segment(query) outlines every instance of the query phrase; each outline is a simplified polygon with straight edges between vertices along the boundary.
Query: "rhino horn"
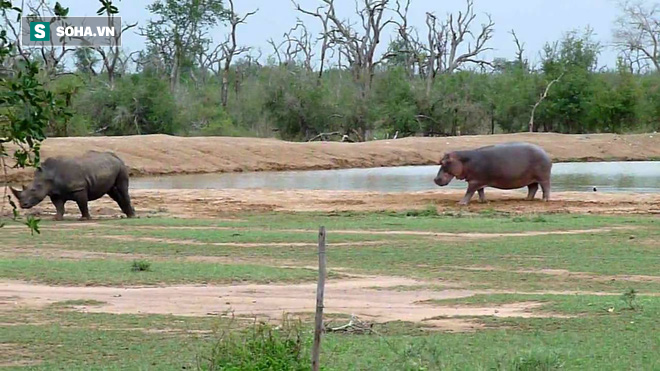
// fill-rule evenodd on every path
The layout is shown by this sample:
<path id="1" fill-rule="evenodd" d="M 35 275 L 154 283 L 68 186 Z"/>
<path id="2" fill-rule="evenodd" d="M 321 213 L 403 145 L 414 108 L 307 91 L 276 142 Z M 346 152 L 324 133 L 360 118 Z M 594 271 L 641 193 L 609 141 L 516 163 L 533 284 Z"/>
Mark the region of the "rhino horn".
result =
<path id="1" fill-rule="evenodd" d="M 24 192 L 19 190 L 18 190 L 12 187 L 10 187 L 10 189 L 13 194 L 16 198 L 20 200 L 21 193 Z M 25 188 L 22 189 L 25 190 Z"/>

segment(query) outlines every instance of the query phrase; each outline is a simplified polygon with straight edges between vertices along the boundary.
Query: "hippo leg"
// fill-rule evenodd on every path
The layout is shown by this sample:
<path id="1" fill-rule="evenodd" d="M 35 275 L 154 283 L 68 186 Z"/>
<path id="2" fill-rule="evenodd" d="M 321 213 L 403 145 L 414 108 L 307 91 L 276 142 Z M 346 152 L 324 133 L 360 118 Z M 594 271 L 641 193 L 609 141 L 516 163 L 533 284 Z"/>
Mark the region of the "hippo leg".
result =
<path id="1" fill-rule="evenodd" d="M 474 194 L 474 193 L 483 188 L 484 187 L 480 184 L 476 183 L 469 183 L 468 186 L 466 193 L 462 200 L 459 203 L 459 205 L 468 205 L 469 202 Z"/>
<path id="2" fill-rule="evenodd" d="M 485 194 L 484 189 L 485 188 L 481 188 L 478 190 L 479 202 L 483 203 L 486 202 Z"/>
<path id="3" fill-rule="evenodd" d="M 81 220 L 90 220 L 91 218 L 88 208 L 88 201 L 87 194 L 83 191 L 79 192 L 74 195 L 74 199 L 76 202 L 80 210 L 81 214 L 81 218 L 78 219 Z"/>
<path id="4" fill-rule="evenodd" d="M 549 180 L 547 181 L 540 182 L 540 186 L 541 186 L 543 194 L 543 201 L 549 201 L 550 193 L 550 182 Z"/>
<path id="5" fill-rule="evenodd" d="M 533 200 L 537 192 L 539 185 L 538 183 L 533 183 L 529 185 L 528 186 L 528 194 L 526 200 L 530 201 Z"/>
<path id="6" fill-rule="evenodd" d="M 52 198 L 51 196 L 51 201 L 55 207 L 56 209 L 56 213 L 55 220 L 59 221 L 63 220 L 63 216 L 65 211 L 65 202 L 67 201 L 57 198 Z"/>

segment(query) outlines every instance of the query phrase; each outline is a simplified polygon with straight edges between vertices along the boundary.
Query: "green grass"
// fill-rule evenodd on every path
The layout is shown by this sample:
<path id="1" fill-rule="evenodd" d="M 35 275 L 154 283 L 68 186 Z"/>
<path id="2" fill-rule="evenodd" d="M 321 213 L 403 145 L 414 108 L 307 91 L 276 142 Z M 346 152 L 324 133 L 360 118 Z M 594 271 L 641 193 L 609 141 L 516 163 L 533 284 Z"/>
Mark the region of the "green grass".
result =
<path id="1" fill-rule="evenodd" d="M 106 304 L 106 302 L 96 300 L 92 299 L 80 299 L 76 300 L 69 300 L 56 302 L 50 305 L 56 308 L 62 308 L 78 306 L 98 306 Z"/>
<path id="2" fill-rule="evenodd" d="M 95 285 L 110 286 L 189 283 L 221 283 L 254 282 L 262 283 L 273 282 L 296 282 L 313 280 L 318 276 L 313 270 L 291 268 L 282 268 L 254 265 L 237 265 L 170 261 L 154 262 L 150 271 L 133 271 L 131 262 L 119 260 L 93 260 L 77 261 L 17 258 L 0 260 L 0 278 L 7 279 L 23 280 L 58 285 Z"/>
<path id="3" fill-rule="evenodd" d="M 300 214 L 283 214 L 276 218 L 270 214 L 263 216 L 243 215 L 244 221 L 226 221 L 159 219 L 122 220 L 104 221 L 104 226 L 45 231 L 41 236 L 32 237 L 24 233 L 13 233 L 3 238 L 9 246 L 19 248 L 59 249 L 157 256 L 176 267 L 191 266 L 176 260 L 181 257 L 196 255 L 232 258 L 257 265 L 302 264 L 307 265 L 316 263 L 316 231 L 294 232 L 285 230 L 309 227 L 310 223 L 328 225 L 328 263 L 330 268 L 341 267 L 360 273 L 399 275 L 482 288 L 537 290 L 547 289 L 620 291 L 628 287 L 628 281 L 615 279 L 614 275 L 657 275 L 660 257 L 655 246 L 660 236 L 660 226 L 655 218 L 568 215 L 516 216 L 511 217 L 498 214 L 463 217 L 410 217 L 389 213 L 321 215 L 304 213 Z M 489 230 L 497 226 L 520 226 L 522 230 L 564 230 L 603 227 L 630 226 L 636 229 L 566 235 L 552 235 L 448 240 L 442 237 L 369 234 L 371 229 L 387 229 L 427 231 L 434 222 L 439 232 L 461 229 Z M 203 264 L 200 274 L 162 274 L 158 272 L 146 272 L 140 280 L 156 276 L 168 278 L 165 282 L 224 282 L 230 277 L 204 278 L 216 275 L 215 264 Z M 578 276 L 555 276 L 534 271 L 542 269 L 561 269 L 573 272 L 584 272 L 597 276 L 590 279 Z M 639 289 L 659 289 L 660 281 L 639 282 Z M 242 225 L 239 229 L 194 229 L 198 227 L 219 226 L 229 228 L 227 224 Z M 101 235 L 127 235 L 138 240 L 104 239 Z M 341 229 L 364 230 L 364 234 L 343 234 L 332 231 Z M 104 279 L 113 274 L 126 275 L 122 267 L 104 275 Z M 167 240 L 170 242 L 154 242 L 138 239 L 143 237 Z M 170 229 L 166 226 L 187 226 L 193 229 Z M 219 242 L 239 243 L 238 245 L 215 246 Z M 265 244 L 261 246 L 240 246 L 240 243 Z M 471 268 L 493 268 L 495 271 L 475 270 Z M 159 228 L 139 229 L 141 224 Z M 192 241 L 199 244 L 176 243 L 180 241 Z M 273 242 L 285 244 L 281 246 L 268 246 Z M 300 241 L 310 245 L 295 246 Z M 124 282 L 124 278 L 111 281 Z M 174 268 L 173 272 L 185 270 Z M 332 245 L 339 242 L 347 245 Z"/>
<path id="4" fill-rule="evenodd" d="M 645 295 L 660 292 L 659 280 L 630 281 L 616 275 L 641 275 L 658 276 L 660 225 L 657 218 L 645 217 L 550 214 L 538 215 L 510 215 L 486 211 L 480 214 L 438 215 L 430 209 L 419 212 L 395 213 L 278 213 L 237 215 L 237 220 L 200 220 L 157 218 L 100 221 L 101 225 L 62 228 L 46 221 L 41 235 L 33 237 L 21 230 L 6 229 L 1 236 L 0 278 L 25 280 L 57 285 L 123 285 L 254 282 L 295 282 L 316 280 L 316 271 L 299 268 L 281 268 L 285 264 L 316 265 L 316 229 L 323 224 L 328 230 L 328 269 L 346 268 L 349 272 L 413 277 L 429 281 L 417 287 L 401 287 L 406 290 L 447 289 L 442 284 L 520 292 L 516 294 L 478 295 L 463 299 L 436 301 L 428 305 L 488 306 L 526 301 L 542 302 L 541 312 L 574 316 L 570 318 L 464 318 L 486 326 L 475 333 L 446 333 L 425 331 L 420 323 L 394 322 L 374 326 L 376 333 L 366 335 L 326 334 L 323 339 L 322 366 L 327 370 L 593 370 L 660 370 L 660 320 L 660 297 Z M 217 343 L 217 335 L 207 331 L 225 326 L 225 320 L 215 317 L 192 317 L 117 315 L 74 312 L 75 307 L 104 305 L 97 301 L 81 299 L 54 303 L 41 309 L 12 309 L 0 312 L 3 342 L 0 364 L 37 360 L 36 369 L 195 369 L 197 356 L 208 354 Z M 635 229 L 593 233 L 476 239 L 446 239 L 423 236 L 372 234 L 371 230 L 482 233 L 588 229 L 627 226 Z M 60 260 L 58 250 L 127 254 L 121 258 L 114 256 Z M 240 259 L 241 264 L 219 264 L 181 259 L 191 255 Z M 548 290 L 611 292 L 610 296 L 542 294 Z M 306 322 L 301 333 L 304 356 L 308 358 L 312 323 Z M 277 242 L 284 246 L 214 246 L 217 242 L 266 244 Z M 541 273 L 541 269 L 564 269 L 573 275 L 554 275 Z M 621 296 L 631 288 L 639 293 L 630 303 Z M 99 236 L 125 235 L 138 240 L 117 240 Z M 142 236 L 175 241 L 170 243 L 139 240 Z M 333 323 L 344 324 L 346 317 L 332 316 Z M 195 241 L 200 245 L 178 244 L 177 240 Z M 342 234 L 339 230 L 360 230 L 359 234 Z M 285 245 L 304 241 L 306 246 Z M 523 295 L 527 290 L 541 293 Z M 140 269 L 133 271 L 133 260 Z"/>
<path id="5" fill-rule="evenodd" d="M 455 305 L 477 304 L 490 305 L 507 302 L 536 300 L 546 302 L 546 310 L 577 316 L 573 318 L 537 318 L 533 319 L 484 317 L 472 320 L 486 324 L 485 329 L 472 333 L 449 333 L 421 331 L 413 324 L 399 323 L 376 327 L 378 334 L 354 335 L 328 333 L 323 336 L 321 362 L 325 370 L 438 370 L 524 370 L 528 369 L 597 370 L 656 370 L 660 365 L 657 349 L 660 344 L 660 297 L 639 297 L 639 310 L 627 310 L 619 297 L 560 295 L 483 295 L 478 297 L 438 302 Z M 195 367 L 197 356 L 210 354 L 217 343 L 218 335 L 199 331 L 229 329 L 226 319 L 148 315 L 86 314 L 61 310 L 4 312 L 0 319 L 5 323 L 13 323 L 3 330 L 3 340 L 10 345 L 1 357 L 5 360 L 38 360 L 37 369 L 148 369 L 171 370 Z M 304 354 L 308 354 L 311 342 L 310 323 L 305 323 L 300 333 Z M 234 354 L 241 356 L 259 357 L 246 349 Z M 249 340 L 251 332 L 236 332 Z M 617 307 L 612 313 L 604 309 L 611 306 Z M 263 349 L 264 355 L 274 350 Z"/>
<path id="6" fill-rule="evenodd" d="M 660 342 L 660 323 L 656 320 L 660 314 L 660 298 L 654 297 L 639 298 L 641 310 L 634 311 L 622 309 L 619 297 L 581 296 L 497 296 L 490 298 L 486 296 L 451 301 L 451 304 L 480 301 L 484 304 L 534 300 L 546 300 L 548 309 L 568 314 L 580 315 L 575 318 L 546 318 L 534 319 L 485 317 L 479 320 L 487 325 L 487 329 L 473 333 L 445 334 L 432 333 L 421 336 L 344 336 L 331 333 L 324 338 L 324 351 L 330 353 L 328 361 L 332 363 L 331 369 L 417 369 L 424 366 L 428 369 L 465 370 L 503 370 L 520 369 L 516 365 L 548 365 L 550 369 L 583 370 L 654 370 L 660 368 L 660 356 L 656 353 Z M 608 306 L 614 306 L 618 309 L 611 313 L 605 310 Z"/>
<path id="7" fill-rule="evenodd" d="M 484 211 L 480 214 L 459 213 L 455 214 L 428 215 L 418 211 L 408 212 L 358 212 L 318 213 L 273 213 L 236 215 L 238 219 L 225 221 L 160 218 L 127 219 L 111 220 L 103 223 L 115 224 L 130 227 L 144 226 L 217 227 L 247 228 L 255 230 L 302 229 L 317 230 L 319 225 L 324 225 L 330 232 L 334 229 L 396 230 L 412 230 L 461 233 L 466 232 L 492 233 L 496 232 L 541 231 L 597 228 L 615 225 L 658 225 L 658 221 L 651 217 L 639 216 L 576 215 L 568 214 L 516 215 Z"/>
<path id="8" fill-rule="evenodd" d="M 9 323 L 13 325 L 3 327 L 2 336 L 4 345 L 0 357 L 0 362 L 4 365 L 23 362 L 32 369 L 55 370 L 126 369 L 137 370 L 152 369 L 156 370 L 195 369 L 196 354 L 207 347 L 210 340 L 208 332 L 221 324 L 222 320 L 215 318 L 197 318 L 154 315 L 117 315 L 73 312 L 60 310 L 47 309 L 40 311 L 23 311 L 5 312 L 0 318 L 3 323 Z"/>

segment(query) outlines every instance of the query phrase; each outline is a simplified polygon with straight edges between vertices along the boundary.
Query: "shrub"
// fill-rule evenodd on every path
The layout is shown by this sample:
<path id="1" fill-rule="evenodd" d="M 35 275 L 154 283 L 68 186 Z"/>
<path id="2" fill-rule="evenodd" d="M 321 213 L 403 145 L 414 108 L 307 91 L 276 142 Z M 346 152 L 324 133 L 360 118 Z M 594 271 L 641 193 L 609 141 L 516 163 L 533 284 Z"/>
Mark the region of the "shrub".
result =
<path id="1" fill-rule="evenodd" d="M 151 271 L 151 262 L 150 262 L 146 260 L 134 260 L 132 263 L 132 271 L 137 272 Z"/>
<path id="2" fill-rule="evenodd" d="M 303 352 L 301 329 L 298 325 L 293 325 L 285 320 L 283 325 L 278 329 L 266 324 L 256 324 L 247 331 L 226 331 L 222 332 L 213 347 L 208 357 L 200 357 L 198 363 L 199 368 L 203 370 L 278 370 L 287 371 L 308 370 L 310 366 L 310 361 Z"/>

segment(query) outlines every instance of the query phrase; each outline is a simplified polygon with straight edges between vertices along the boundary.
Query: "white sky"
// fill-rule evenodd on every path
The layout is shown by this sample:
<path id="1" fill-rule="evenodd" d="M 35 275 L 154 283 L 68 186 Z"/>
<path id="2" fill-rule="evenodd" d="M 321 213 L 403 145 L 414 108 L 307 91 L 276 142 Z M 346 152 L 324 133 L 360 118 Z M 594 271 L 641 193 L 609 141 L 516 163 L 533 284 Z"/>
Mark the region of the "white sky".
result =
<path id="1" fill-rule="evenodd" d="M 484 13 L 490 13 L 495 23 L 495 33 L 490 45 L 494 49 L 486 57 L 502 57 L 514 59 L 515 46 L 509 33 L 511 29 L 515 30 L 520 40 L 526 44 L 526 56 L 533 62 L 537 62 L 539 53 L 546 42 L 556 41 L 567 31 L 591 26 L 595 32 L 595 37 L 605 46 L 599 59 L 599 66 L 615 66 L 616 53 L 609 47 L 614 22 L 619 13 L 616 0 L 475 0 L 475 9 L 478 15 L 479 25 L 484 18 Z M 297 16 L 303 19 L 311 32 L 320 30 L 317 20 L 296 12 L 290 0 L 235 0 L 237 11 L 241 14 L 258 8 L 259 12 L 248 20 L 247 24 L 239 26 L 238 39 L 240 44 L 262 49 L 264 57 L 272 53 L 272 49 L 266 41 L 271 37 L 277 41 L 282 39 L 282 34 L 295 25 Z M 425 12 L 429 11 L 443 17 L 447 12 L 460 10 L 465 7 L 465 0 L 412 0 L 409 16 L 409 24 L 419 29 L 421 35 L 425 32 Z M 152 15 L 145 8 L 153 0 L 124 0 L 117 2 L 124 23 L 137 21 L 143 26 Z M 70 16 L 93 16 L 99 7 L 97 0 L 60 0 L 63 5 L 71 8 Z M 354 0 L 335 0 L 338 15 L 343 18 L 354 18 Z M 132 33 L 124 35 L 123 43 L 125 48 L 131 51 L 142 49 L 145 40 L 140 36 Z M 388 43 L 394 36 L 394 29 L 390 28 L 379 47 L 382 52 Z M 303 8 L 314 9 L 320 2 L 316 0 L 299 0 Z M 225 30 L 222 26 L 210 34 L 217 41 L 224 39 Z M 655 0 L 646 0 L 650 3 Z"/>

